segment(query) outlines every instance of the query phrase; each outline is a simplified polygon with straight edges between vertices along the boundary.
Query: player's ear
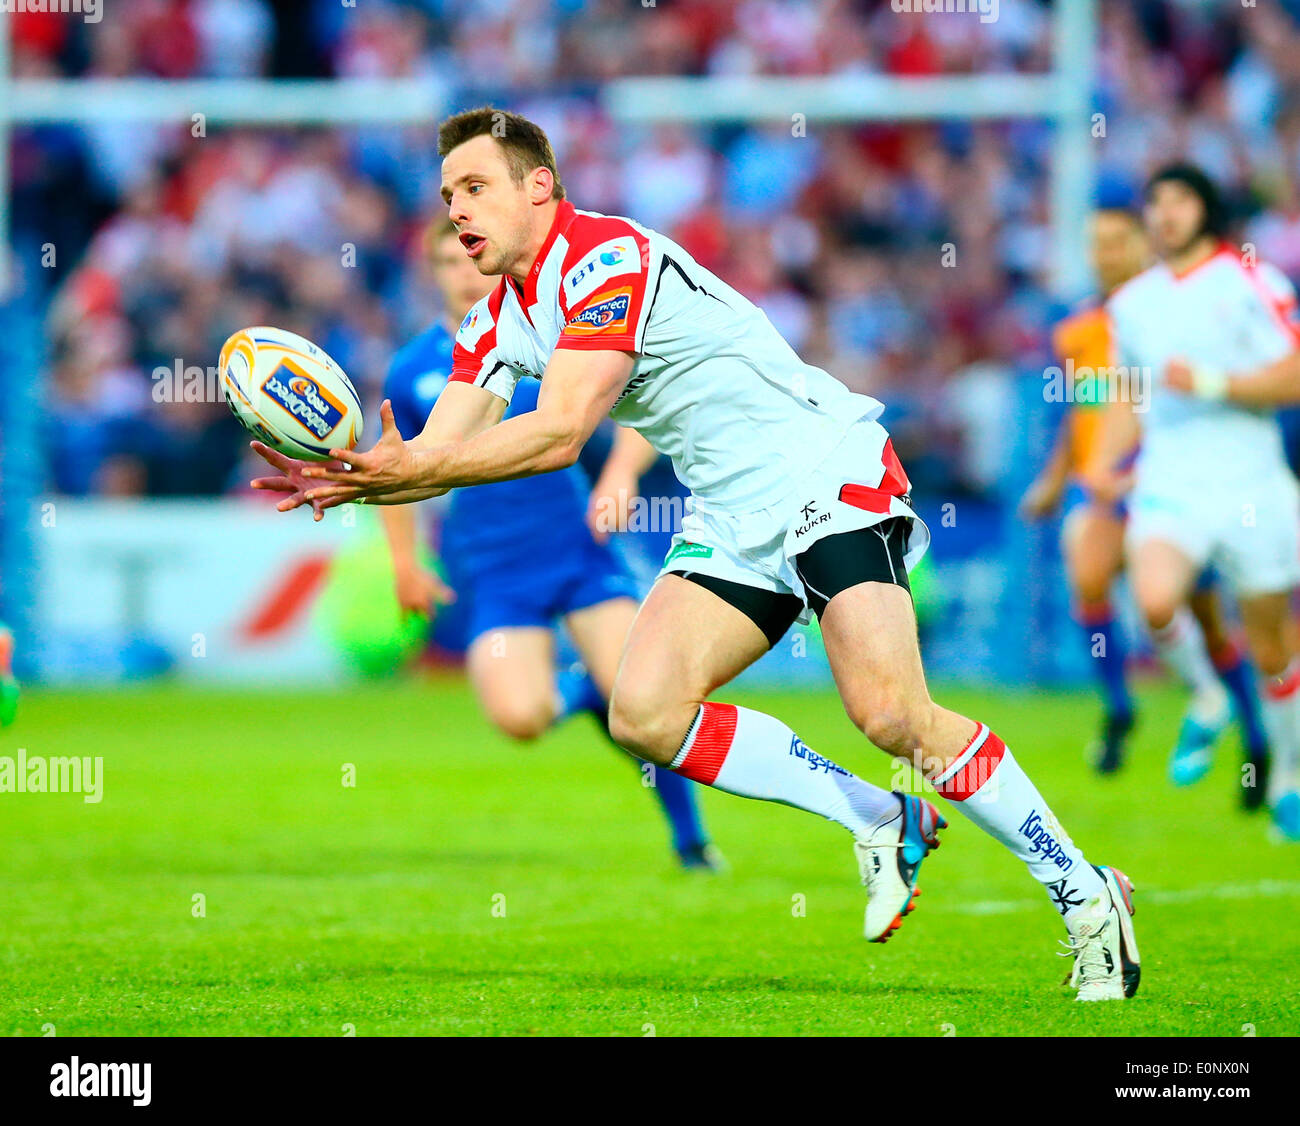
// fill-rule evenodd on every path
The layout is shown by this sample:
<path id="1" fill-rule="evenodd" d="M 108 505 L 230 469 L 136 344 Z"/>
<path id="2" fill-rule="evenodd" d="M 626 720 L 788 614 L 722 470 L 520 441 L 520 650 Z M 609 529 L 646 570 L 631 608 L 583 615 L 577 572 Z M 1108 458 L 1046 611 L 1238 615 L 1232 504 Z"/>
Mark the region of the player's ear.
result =
<path id="1" fill-rule="evenodd" d="M 530 173 L 529 186 L 530 202 L 536 205 L 544 204 L 551 199 L 554 188 L 554 175 L 549 169 L 539 166 Z"/>

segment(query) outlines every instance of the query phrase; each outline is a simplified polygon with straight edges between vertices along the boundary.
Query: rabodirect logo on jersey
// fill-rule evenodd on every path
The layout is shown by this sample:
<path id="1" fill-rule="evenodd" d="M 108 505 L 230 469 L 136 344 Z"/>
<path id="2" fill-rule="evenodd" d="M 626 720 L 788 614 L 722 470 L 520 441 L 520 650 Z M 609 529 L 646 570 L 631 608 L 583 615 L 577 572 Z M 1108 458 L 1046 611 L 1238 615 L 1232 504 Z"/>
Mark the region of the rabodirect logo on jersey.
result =
<path id="1" fill-rule="evenodd" d="M 631 290 L 629 286 L 617 291 L 600 295 L 580 313 L 569 322 L 566 331 L 591 332 L 609 332 L 626 330 L 631 300 Z"/>
<path id="2" fill-rule="evenodd" d="M 346 409 L 315 380 L 285 359 L 268 377 L 262 387 L 263 392 L 296 419 L 319 439 L 324 439 L 340 424 Z"/>

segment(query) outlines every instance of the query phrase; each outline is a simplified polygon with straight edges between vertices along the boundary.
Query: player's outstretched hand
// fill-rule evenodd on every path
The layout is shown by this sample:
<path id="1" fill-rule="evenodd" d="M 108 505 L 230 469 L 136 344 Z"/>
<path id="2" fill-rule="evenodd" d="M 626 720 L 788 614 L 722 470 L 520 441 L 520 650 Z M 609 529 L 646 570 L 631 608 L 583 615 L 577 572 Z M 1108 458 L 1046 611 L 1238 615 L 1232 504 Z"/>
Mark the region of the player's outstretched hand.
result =
<path id="1" fill-rule="evenodd" d="M 302 472 L 306 478 L 329 482 L 319 486 L 311 483 L 305 495 L 307 500 L 320 503 L 326 508 L 349 502 L 364 502 L 369 499 L 412 489 L 412 457 L 396 425 L 390 401 L 385 398 L 380 409 L 382 432 L 379 440 L 370 451 L 335 449 L 330 450 L 333 461 L 308 465 Z"/>
<path id="2" fill-rule="evenodd" d="M 306 503 L 310 503 L 313 509 L 313 520 L 322 520 L 324 505 L 307 497 L 307 490 L 312 483 L 303 475 L 306 468 L 319 463 L 314 463 L 292 458 L 269 447 L 260 441 L 255 440 L 250 443 L 252 449 L 272 466 L 280 471 L 279 476 L 257 478 L 251 481 L 251 488 L 291 494 L 279 502 L 276 507 L 280 511 L 290 511 Z M 336 465 L 342 469 L 342 463 L 326 463 Z"/>

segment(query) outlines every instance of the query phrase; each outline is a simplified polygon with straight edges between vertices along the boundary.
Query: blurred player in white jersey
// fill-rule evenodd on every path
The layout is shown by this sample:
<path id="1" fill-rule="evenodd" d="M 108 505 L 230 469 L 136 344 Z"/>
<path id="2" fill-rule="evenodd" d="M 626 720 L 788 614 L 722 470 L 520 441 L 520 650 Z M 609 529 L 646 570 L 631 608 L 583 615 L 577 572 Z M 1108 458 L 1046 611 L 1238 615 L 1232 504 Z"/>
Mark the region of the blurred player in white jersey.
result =
<path id="1" fill-rule="evenodd" d="M 1094 215 L 1090 241 L 1093 266 L 1103 298 L 1087 302 L 1056 326 L 1052 344 L 1063 371 L 1072 372 L 1074 396 L 1048 463 L 1026 492 L 1021 511 L 1030 518 L 1042 518 L 1064 507 L 1061 542 L 1073 604 L 1105 703 L 1104 724 L 1093 761 L 1100 773 L 1110 774 L 1122 767 L 1126 740 L 1136 717 L 1126 673 L 1127 647 L 1111 601 L 1112 586 L 1124 569 L 1123 541 L 1128 506 L 1126 498 L 1103 500 L 1091 494 L 1089 484 L 1099 465 L 1114 346 L 1104 300 L 1151 264 L 1151 250 L 1139 216 L 1125 209 L 1105 208 Z M 1209 772 L 1213 744 L 1228 722 L 1234 707 L 1240 720 L 1247 759 L 1261 771 L 1267 766 L 1267 741 L 1259 715 L 1256 683 L 1240 643 L 1225 623 L 1212 570 L 1202 575 L 1191 600 L 1191 616 L 1184 610 L 1152 638 L 1159 653 L 1186 683 L 1193 697 L 1181 725 L 1169 768 L 1174 784 L 1189 785 Z M 1243 802 L 1248 809 L 1258 808 L 1264 791 L 1259 786 L 1242 788 Z M 1131 465 L 1137 446 L 1124 452 L 1122 466 Z"/>
<path id="2" fill-rule="evenodd" d="M 1137 990 L 1141 970 L 1132 922 L 1131 885 L 1122 872 L 1089 863 L 1005 744 L 985 726 L 935 704 L 924 682 L 907 573 L 928 545 L 929 533 L 910 505 L 908 480 L 879 421 L 884 406 L 801 361 L 760 310 L 672 241 L 629 220 L 579 211 L 565 198 L 549 140 L 533 122 L 486 106 L 451 117 L 439 127 L 443 195 L 470 259 L 503 281 L 461 322 L 451 380 L 421 434 L 404 443 L 385 405 L 383 436 L 372 451 L 335 452 L 348 463 L 290 465 L 255 485 L 287 493 L 279 508 L 354 502 L 405 503 L 473 484 L 541 473 L 572 463 L 607 412 L 668 454 L 693 496 L 682 529 L 628 636 L 610 707 L 610 729 L 619 743 L 639 756 L 729 793 L 793 806 L 832 820 L 849 831 L 868 896 L 864 932 L 871 941 L 885 941 L 915 904 L 917 874 L 945 822 L 924 798 L 881 790 L 817 753 L 775 716 L 709 698 L 780 639 L 798 615 L 817 613 L 837 687 L 853 724 L 881 749 L 924 772 L 940 794 L 1025 863 L 1065 922 L 1079 1001 L 1122 1000 Z M 517 380 L 527 372 L 544 376 L 537 410 L 501 421 Z"/>
<path id="3" fill-rule="evenodd" d="M 1275 824 L 1289 839 L 1300 839 L 1300 754 L 1300 684 L 1292 594 L 1300 578 L 1300 490 L 1285 458 L 1276 408 L 1300 400 L 1300 350 L 1294 289 L 1278 270 L 1250 259 L 1224 240 L 1224 213 L 1216 188 L 1198 168 L 1174 164 L 1153 175 L 1146 192 L 1146 221 L 1161 261 L 1119 288 L 1108 301 L 1117 359 L 1146 396 L 1140 420 L 1131 403 L 1113 402 L 1108 410 L 1097 491 L 1114 496 L 1126 486 L 1118 464 L 1140 425 L 1143 441 L 1133 472 L 1127 541 L 1134 595 L 1151 630 L 1165 631 L 1189 600 L 1199 572 L 1212 563 L 1237 595 L 1248 646 L 1263 681 L 1261 707 L 1274 755 L 1268 780 L 1243 774 L 1244 785 L 1265 784 Z"/>

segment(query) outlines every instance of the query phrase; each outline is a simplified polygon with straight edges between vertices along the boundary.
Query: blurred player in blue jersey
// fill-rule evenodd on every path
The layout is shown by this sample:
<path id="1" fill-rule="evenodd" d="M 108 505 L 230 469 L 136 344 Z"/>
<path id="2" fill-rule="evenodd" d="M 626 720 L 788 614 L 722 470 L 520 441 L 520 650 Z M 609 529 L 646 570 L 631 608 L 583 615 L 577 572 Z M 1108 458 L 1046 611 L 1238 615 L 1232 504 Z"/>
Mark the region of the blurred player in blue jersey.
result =
<path id="1" fill-rule="evenodd" d="M 608 544 L 599 542 L 587 525 L 590 491 L 585 474 L 577 466 L 560 472 L 482 486 L 454 493 L 441 529 L 440 551 L 451 589 L 420 564 L 417 512 L 413 505 L 380 508 L 394 564 L 397 599 L 404 609 L 420 613 L 455 598 L 467 620 L 467 667 L 473 687 L 490 721 L 500 730 L 519 740 L 532 740 L 569 715 L 587 710 L 606 728 L 607 704 L 621 652 L 639 602 L 635 581 Z M 427 228 L 422 249 L 444 303 L 448 324 L 436 323 L 394 355 L 384 390 L 402 432 L 420 433 L 451 371 L 454 329 L 473 305 L 495 287 L 496 278 L 485 278 L 465 254 L 453 225 L 441 219 Z M 683 867 L 716 869 L 721 859 L 702 829 L 691 781 L 647 763 L 655 794 L 670 825 L 674 849 Z M 656 455 L 634 431 L 620 429 L 597 490 L 614 498 L 633 494 L 640 474 Z M 562 621 L 583 662 L 557 671 L 555 626 Z M 508 413 L 516 415 L 536 409 L 540 382 L 526 378 L 520 384 Z"/>

